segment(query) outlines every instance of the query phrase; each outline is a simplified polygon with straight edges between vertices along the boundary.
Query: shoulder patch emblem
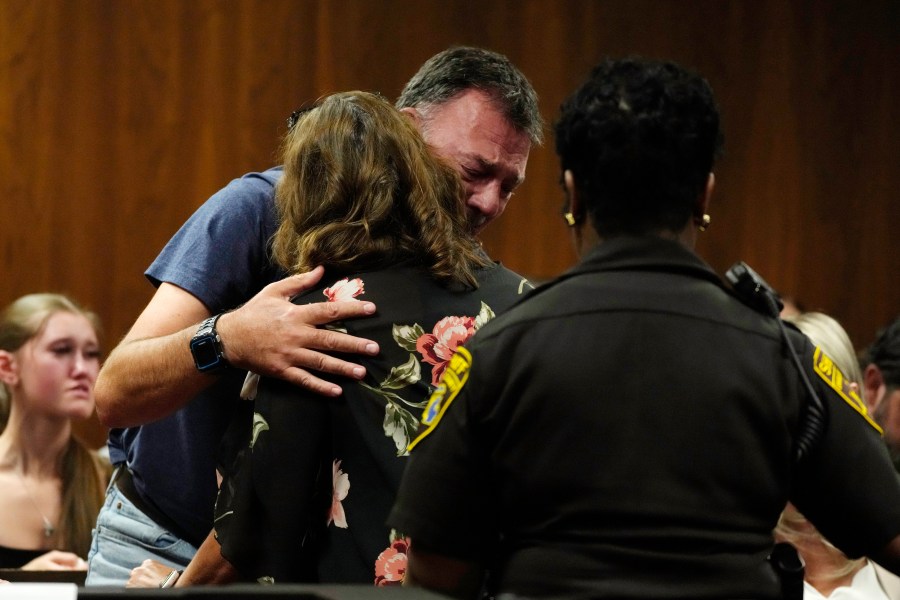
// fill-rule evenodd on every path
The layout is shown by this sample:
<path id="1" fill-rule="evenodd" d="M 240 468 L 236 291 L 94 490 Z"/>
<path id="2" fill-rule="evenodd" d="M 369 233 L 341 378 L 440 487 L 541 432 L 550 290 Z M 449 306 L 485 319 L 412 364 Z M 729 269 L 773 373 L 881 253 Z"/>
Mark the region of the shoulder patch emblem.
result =
<path id="1" fill-rule="evenodd" d="M 406 448 L 409 453 L 419 442 L 430 434 L 440 421 L 443 415 L 467 381 L 469 372 L 472 362 L 471 354 L 463 347 L 459 347 L 447 366 L 440 383 L 429 399 L 421 418 L 421 423 L 424 428 Z"/>
<path id="2" fill-rule="evenodd" d="M 817 346 L 814 353 L 813 366 L 815 372 L 849 405 L 855 410 L 874 428 L 881 434 L 883 434 L 881 427 L 871 418 L 864 403 L 857 392 L 834 363 L 831 358 L 824 353 L 821 348 Z"/>

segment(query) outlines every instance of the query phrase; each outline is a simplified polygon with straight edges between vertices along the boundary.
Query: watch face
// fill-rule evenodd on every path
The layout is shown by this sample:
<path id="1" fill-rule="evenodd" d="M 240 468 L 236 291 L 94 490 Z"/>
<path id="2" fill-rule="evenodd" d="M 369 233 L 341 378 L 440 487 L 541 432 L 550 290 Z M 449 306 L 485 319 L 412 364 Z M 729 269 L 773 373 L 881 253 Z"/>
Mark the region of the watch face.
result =
<path id="1" fill-rule="evenodd" d="M 203 371 L 209 370 L 220 365 L 222 360 L 217 350 L 214 338 L 210 336 L 193 340 L 191 344 L 192 353 L 198 370 Z"/>

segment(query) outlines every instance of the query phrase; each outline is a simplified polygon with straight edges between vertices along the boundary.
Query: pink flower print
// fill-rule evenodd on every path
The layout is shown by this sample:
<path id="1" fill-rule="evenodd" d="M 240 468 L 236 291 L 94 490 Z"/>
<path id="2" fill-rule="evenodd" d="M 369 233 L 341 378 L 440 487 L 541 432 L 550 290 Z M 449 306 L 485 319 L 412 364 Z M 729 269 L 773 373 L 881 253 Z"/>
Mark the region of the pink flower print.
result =
<path id="1" fill-rule="evenodd" d="M 401 585 L 405 577 L 408 559 L 407 555 L 409 544 L 409 538 L 401 538 L 392 542 L 391 546 L 379 554 L 375 567 L 375 586 L 383 587 Z"/>
<path id="2" fill-rule="evenodd" d="M 350 487 L 349 476 L 343 472 L 340 468 L 341 461 L 336 459 L 333 463 L 333 498 L 331 507 L 326 525 L 330 525 L 333 521 L 335 526 L 341 528 L 348 528 L 346 517 L 341 501 L 347 497 Z"/>
<path id="3" fill-rule="evenodd" d="M 329 302 L 344 301 L 349 301 L 364 293 L 364 282 L 359 277 L 352 280 L 345 278 L 335 283 L 332 287 L 327 288 L 322 292 L 327 298 Z"/>
<path id="4" fill-rule="evenodd" d="M 432 365 L 432 385 L 437 386 L 447 365 L 456 352 L 457 348 L 469 340 L 475 332 L 475 318 L 464 316 L 449 316 L 442 319 L 435 325 L 431 334 L 425 334 L 419 337 L 416 342 L 416 350 L 423 355 L 423 361 Z"/>

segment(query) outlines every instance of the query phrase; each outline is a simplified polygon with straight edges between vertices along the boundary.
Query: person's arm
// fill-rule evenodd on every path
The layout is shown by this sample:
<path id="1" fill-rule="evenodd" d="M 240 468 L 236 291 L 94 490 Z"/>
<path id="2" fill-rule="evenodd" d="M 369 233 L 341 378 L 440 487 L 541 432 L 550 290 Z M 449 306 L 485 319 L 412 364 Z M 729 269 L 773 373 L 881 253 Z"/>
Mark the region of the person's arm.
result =
<path id="1" fill-rule="evenodd" d="M 404 586 L 420 587 L 457 598 L 465 599 L 476 598 L 482 586 L 485 572 L 484 568 L 474 562 L 470 562 L 431 552 L 411 539 L 410 547 L 408 551 L 408 562 L 406 574 L 404 580 Z"/>
<path id="2" fill-rule="evenodd" d="M 222 556 L 219 543 L 215 538 L 215 532 L 211 532 L 201 545 L 191 561 L 175 583 L 175 587 L 184 587 L 194 585 L 222 585 L 236 581 L 239 575 L 234 566 Z"/>
<path id="3" fill-rule="evenodd" d="M 238 573 L 233 567 L 221 554 L 218 543 L 212 531 L 202 544 L 189 564 L 180 574 L 170 566 L 151 559 L 144 560 L 141 565 L 132 570 L 126 587 L 135 587 L 148 588 L 161 587 L 171 575 L 175 582 L 166 584 L 165 587 L 185 587 L 193 585 L 222 585 L 233 582 L 238 578 Z"/>
<path id="4" fill-rule="evenodd" d="M 139 566 L 132 569 L 130 576 L 126 583 L 125 587 L 130 588 L 156 588 L 160 587 L 167 577 L 175 570 L 170 566 L 151 559 L 145 559 Z"/>
<path id="5" fill-rule="evenodd" d="M 290 277 L 267 286 L 240 308 L 224 314 L 216 323 L 226 359 L 233 367 L 281 378 L 323 395 L 335 396 L 341 393 L 340 387 L 314 375 L 308 369 L 358 379 L 365 375 L 364 367 L 327 355 L 324 351 L 375 355 L 379 349 L 375 342 L 315 327 L 337 320 L 368 316 L 376 310 L 371 302 L 337 302 L 295 305 L 289 299 L 316 284 L 324 271 L 319 267 L 305 274 Z M 97 380 L 95 392 L 98 417 L 107 427 L 128 427 L 153 421 L 171 414 L 216 380 L 217 376 L 198 372 L 188 346 L 201 320 L 211 315 L 206 306 L 190 293 L 174 285 L 163 283 L 125 337 L 107 358 Z"/>

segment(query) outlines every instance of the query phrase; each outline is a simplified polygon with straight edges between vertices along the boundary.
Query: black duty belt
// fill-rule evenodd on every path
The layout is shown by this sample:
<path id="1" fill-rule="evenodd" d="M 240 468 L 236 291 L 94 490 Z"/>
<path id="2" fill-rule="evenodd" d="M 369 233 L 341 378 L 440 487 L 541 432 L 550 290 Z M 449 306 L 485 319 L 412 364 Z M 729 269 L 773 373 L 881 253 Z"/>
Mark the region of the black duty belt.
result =
<path id="1" fill-rule="evenodd" d="M 113 482 L 121 493 L 141 512 L 151 519 L 159 526 L 181 539 L 196 546 L 191 537 L 174 521 L 160 510 L 141 497 L 134 484 L 131 473 L 124 464 L 117 467 L 113 475 Z"/>

